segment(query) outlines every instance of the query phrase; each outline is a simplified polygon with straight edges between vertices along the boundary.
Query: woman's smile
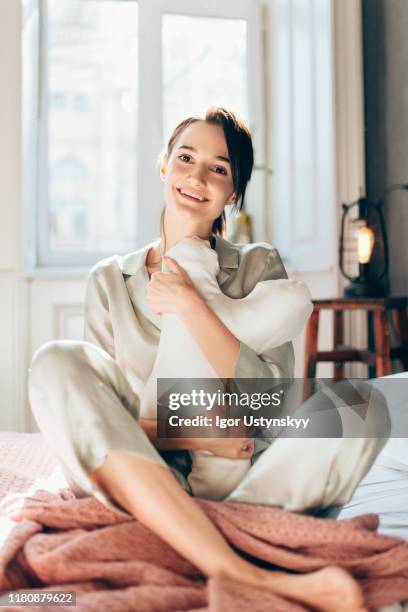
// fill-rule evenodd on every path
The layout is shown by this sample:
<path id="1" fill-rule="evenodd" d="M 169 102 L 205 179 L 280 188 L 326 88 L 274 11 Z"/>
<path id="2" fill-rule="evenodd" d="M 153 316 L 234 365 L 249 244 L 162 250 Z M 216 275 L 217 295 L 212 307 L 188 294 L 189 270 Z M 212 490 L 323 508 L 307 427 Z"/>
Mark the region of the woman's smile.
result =
<path id="1" fill-rule="evenodd" d="M 176 188 L 177 192 L 183 197 L 191 201 L 209 202 L 208 201 L 210 200 L 204 196 L 193 190 L 180 188 Z"/>

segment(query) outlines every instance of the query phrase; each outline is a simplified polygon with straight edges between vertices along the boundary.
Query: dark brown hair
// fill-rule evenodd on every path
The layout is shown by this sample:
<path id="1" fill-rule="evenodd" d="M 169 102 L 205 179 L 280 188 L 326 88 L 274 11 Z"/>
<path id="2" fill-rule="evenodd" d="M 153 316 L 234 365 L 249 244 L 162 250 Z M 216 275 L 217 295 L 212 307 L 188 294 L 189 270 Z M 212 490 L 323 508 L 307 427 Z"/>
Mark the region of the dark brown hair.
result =
<path id="1" fill-rule="evenodd" d="M 197 121 L 205 121 L 211 124 L 221 126 L 225 136 L 231 168 L 234 191 L 236 199 L 233 210 L 237 211 L 241 210 L 243 206 L 246 189 L 251 176 L 254 161 L 252 141 L 249 130 L 243 121 L 236 116 L 231 110 L 223 107 L 210 107 L 206 113 L 204 119 L 197 116 L 191 116 L 179 123 L 173 131 L 167 145 L 167 156 L 169 157 L 178 138 L 185 129 Z M 221 215 L 213 222 L 212 231 L 213 234 L 224 235 L 226 224 L 225 214 L 223 210 Z M 161 231 L 163 227 L 164 210 L 161 217 Z"/>

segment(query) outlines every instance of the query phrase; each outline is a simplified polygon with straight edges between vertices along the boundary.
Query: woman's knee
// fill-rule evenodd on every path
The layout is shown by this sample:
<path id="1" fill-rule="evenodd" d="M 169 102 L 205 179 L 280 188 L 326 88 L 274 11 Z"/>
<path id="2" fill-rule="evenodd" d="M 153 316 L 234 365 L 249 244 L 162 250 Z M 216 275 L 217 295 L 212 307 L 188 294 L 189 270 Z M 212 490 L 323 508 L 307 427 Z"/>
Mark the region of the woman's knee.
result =
<path id="1" fill-rule="evenodd" d="M 67 416 L 66 411 L 69 404 L 67 398 L 78 385 L 86 374 L 88 363 L 87 355 L 84 349 L 84 342 L 67 340 L 50 341 L 40 347 L 33 356 L 28 378 L 28 393 L 31 410 L 41 431 L 47 432 L 51 435 L 56 426 L 56 418 L 61 424 Z"/>
<path id="2" fill-rule="evenodd" d="M 58 371 L 65 371 L 69 368 L 76 365 L 80 359 L 82 351 L 81 346 L 82 342 L 71 340 L 53 340 L 44 344 L 35 352 L 31 361 L 30 373 L 43 372 L 47 374 Z"/>
<path id="3" fill-rule="evenodd" d="M 85 364 L 86 356 L 83 350 L 82 342 L 71 340 L 53 340 L 44 344 L 34 353 L 29 371 L 29 378 L 28 383 L 29 387 L 49 385 L 52 381 L 61 380 L 65 380 L 76 377 L 80 371 L 83 371 Z"/>

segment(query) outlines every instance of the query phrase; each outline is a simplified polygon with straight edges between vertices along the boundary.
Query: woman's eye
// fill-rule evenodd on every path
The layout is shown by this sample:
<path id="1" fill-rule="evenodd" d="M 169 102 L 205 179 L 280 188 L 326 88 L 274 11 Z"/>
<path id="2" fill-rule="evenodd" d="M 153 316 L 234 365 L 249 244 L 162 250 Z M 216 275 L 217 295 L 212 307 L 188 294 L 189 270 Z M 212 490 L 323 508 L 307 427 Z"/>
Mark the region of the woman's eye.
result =
<path id="1" fill-rule="evenodd" d="M 191 158 L 190 156 L 185 154 L 181 154 L 179 157 L 180 160 L 183 161 L 184 161 L 188 162 Z"/>
<path id="2" fill-rule="evenodd" d="M 225 168 L 221 167 L 215 167 L 215 172 L 219 174 L 227 175 L 227 172 Z"/>

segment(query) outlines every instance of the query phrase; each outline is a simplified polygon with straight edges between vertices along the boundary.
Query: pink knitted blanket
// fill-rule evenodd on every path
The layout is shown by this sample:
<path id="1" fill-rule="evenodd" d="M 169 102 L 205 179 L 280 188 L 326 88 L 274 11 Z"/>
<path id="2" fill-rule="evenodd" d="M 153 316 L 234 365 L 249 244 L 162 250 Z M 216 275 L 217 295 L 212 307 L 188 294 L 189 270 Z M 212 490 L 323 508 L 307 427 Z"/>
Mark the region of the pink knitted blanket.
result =
<path id="1" fill-rule="evenodd" d="M 22 588 L 45 588 L 75 590 L 77 595 L 76 610 L 86 612 L 105 610 L 143 612 L 181 610 L 255 612 L 306 609 L 298 605 L 266 592 L 226 580 L 212 579 L 207 582 L 197 570 L 157 536 L 127 514 L 109 510 L 94 498 L 76 499 L 69 489 L 64 488 L 55 492 L 39 490 L 24 497 L 8 494 L 0 503 L 1 526 L 0 549 L 0 590 L 14 590 Z M 376 534 L 377 516 L 371 514 L 344 521 L 334 521 L 299 515 L 264 506 L 196 500 L 232 545 L 243 554 L 262 562 L 265 567 L 276 567 L 304 572 L 334 564 L 344 567 L 358 580 L 364 591 L 367 607 L 378 607 L 408 598 L 408 545 L 401 540 Z M 35 607 L 31 610 L 48 612 L 49 608 Z"/>

